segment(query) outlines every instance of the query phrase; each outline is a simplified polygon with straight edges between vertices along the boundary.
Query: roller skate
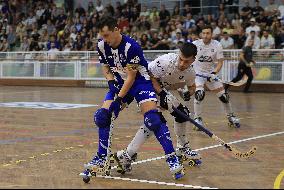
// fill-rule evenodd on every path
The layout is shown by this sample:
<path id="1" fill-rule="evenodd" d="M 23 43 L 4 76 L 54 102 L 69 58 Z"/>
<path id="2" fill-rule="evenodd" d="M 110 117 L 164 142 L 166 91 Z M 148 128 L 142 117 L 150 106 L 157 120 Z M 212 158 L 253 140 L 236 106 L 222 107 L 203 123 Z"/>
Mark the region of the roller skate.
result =
<path id="1" fill-rule="evenodd" d="M 234 114 L 231 114 L 227 115 L 227 116 L 229 123 L 228 122 L 229 127 L 241 128 L 240 127 L 239 117 L 238 119 Z"/>
<path id="2" fill-rule="evenodd" d="M 188 147 L 181 147 L 176 149 L 176 153 L 179 158 L 181 162 L 187 162 L 189 166 L 197 166 L 201 165 L 202 161 L 201 162 L 201 157 L 197 152 L 192 150 Z"/>
<path id="3" fill-rule="evenodd" d="M 113 163 L 113 156 L 111 155 L 110 154 L 109 158 L 105 155 L 100 155 L 98 154 L 94 156 L 94 157 L 89 163 L 85 164 L 84 165 L 85 169 L 84 172 L 80 173 L 80 176 L 82 176 L 85 183 L 87 183 L 89 182 L 91 177 L 99 175 L 104 176 L 108 176 L 110 175 L 111 163 Z"/>
<path id="4" fill-rule="evenodd" d="M 202 126 L 204 126 L 204 125 L 203 121 L 201 117 L 195 117 L 194 120 L 195 122 Z M 193 130 L 200 131 L 200 129 L 194 125 L 193 128 Z"/>
<path id="5" fill-rule="evenodd" d="M 117 168 L 117 172 L 123 174 L 125 174 L 127 172 L 131 172 L 132 168 L 131 163 L 135 161 L 137 158 L 137 153 L 135 153 L 131 158 L 125 149 L 123 150 L 121 150 L 114 154 L 114 159 L 117 163 L 118 164 Z"/>
<path id="6" fill-rule="evenodd" d="M 185 174 L 184 171 L 184 168 L 182 164 L 179 160 L 179 159 L 175 153 L 171 153 L 173 154 L 166 155 L 166 161 L 170 169 L 170 171 L 175 180 L 181 179 Z"/>

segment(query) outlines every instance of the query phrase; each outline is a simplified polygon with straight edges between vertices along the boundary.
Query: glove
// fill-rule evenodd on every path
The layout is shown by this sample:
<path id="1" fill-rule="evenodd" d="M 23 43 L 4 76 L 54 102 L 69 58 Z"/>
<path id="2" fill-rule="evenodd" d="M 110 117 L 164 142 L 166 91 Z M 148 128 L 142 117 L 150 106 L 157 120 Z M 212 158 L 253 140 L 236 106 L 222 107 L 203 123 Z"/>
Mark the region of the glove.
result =
<path id="1" fill-rule="evenodd" d="M 117 81 L 113 80 L 109 80 L 108 83 L 109 88 L 112 93 L 118 94 L 120 91 L 120 86 Z"/>
<path id="2" fill-rule="evenodd" d="M 111 104 L 109 108 L 109 111 L 110 113 L 114 113 L 116 119 L 118 117 L 120 110 L 121 112 L 122 106 L 122 99 L 121 97 L 117 97 Z"/>
<path id="3" fill-rule="evenodd" d="M 185 101 L 190 101 L 190 92 L 188 90 L 180 89 L 182 90 L 178 90 L 178 92 L 181 98 Z"/>
<path id="4" fill-rule="evenodd" d="M 160 107 L 161 107 L 167 110 L 168 108 L 167 100 L 166 95 L 167 97 L 167 92 L 164 90 L 163 90 L 157 95 L 160 96 Z"/>
<path id="5" fill-rule="evenodd" d="M 160 97 L 160 106 L 165 109 L 169 110 L 171 112 L 173 106 L 176 107 L 180 104 L 176 97 L 169 92 L 167 92 L 164 90 L 163 90 L 158 94 Z"/>
<path id="6" fill-rule="evenodd" d="M 207 77 L 207 81 L 209 82 L 216 81 L 217 78 L 218 80 L 218 75 L 217 77 L 216 72 L 211 72 L 210 76 Z"/>

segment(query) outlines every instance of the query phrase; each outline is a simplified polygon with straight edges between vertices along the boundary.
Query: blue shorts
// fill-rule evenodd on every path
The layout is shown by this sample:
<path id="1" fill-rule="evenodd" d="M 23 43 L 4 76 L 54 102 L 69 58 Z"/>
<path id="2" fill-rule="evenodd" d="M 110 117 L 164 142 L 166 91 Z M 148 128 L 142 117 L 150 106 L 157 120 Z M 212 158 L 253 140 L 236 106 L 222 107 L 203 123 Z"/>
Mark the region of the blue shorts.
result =
<path id="1" fill-rule="evenodd" d="M 148 82 L 150 83 L 146 83 L 134 84 L 131 88 L 128 93 L 123 99 L 122 101 L 125 103 L 129 104 L 133 101 L 134 97 L 135 99 L 139 105 L 145 102 L 150 101 L 157 101 L 157 98 L 151 81 Z M 104 101 L 109 100 L 114 100 L 115 96 L 115 94 L 109 91 L 106 95 Z"/>

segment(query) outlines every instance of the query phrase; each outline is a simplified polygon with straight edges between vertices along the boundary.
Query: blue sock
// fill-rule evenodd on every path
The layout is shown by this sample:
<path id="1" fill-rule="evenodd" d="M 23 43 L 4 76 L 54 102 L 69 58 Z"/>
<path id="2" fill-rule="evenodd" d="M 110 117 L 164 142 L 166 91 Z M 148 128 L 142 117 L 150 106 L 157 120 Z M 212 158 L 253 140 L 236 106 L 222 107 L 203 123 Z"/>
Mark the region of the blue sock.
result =
<path id="1" fill-rule="evenodd" d="M 164 123 L 162 123 L 160 127 L 159 126 L 158 130 L 155 130 L 154 133 L 158 141 L 159 141 L 163 148 L 166 155 L 169 154 L 170 154 L 175 151 L 173 145 L 170 135 L 170 133 L 166 124 Z"/>
<path id="2" fill-rule="evenodd" d="M 98 129 L 99 137 L 98 153 L 100 155 L 107 155 L 108 142 L 110 129 L 109 127 L 102 127 L 104 128 L 100 128 Z"/>

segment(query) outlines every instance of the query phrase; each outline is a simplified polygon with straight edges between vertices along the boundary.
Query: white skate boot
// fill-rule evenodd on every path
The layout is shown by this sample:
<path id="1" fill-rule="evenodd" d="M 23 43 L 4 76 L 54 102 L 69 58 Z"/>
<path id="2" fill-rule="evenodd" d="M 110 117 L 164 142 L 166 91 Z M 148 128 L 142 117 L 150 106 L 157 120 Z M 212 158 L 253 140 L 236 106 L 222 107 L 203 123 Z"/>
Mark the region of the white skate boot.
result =
<path id="1" fill-rule="evenodd" d="M 131 158 L 129 155 L 126 150 L 122 150 L 118 151 L 118 152 L 114 154 L 114 158 L 118 165 L 117 168 L 117 172 L 123 174 L 126 172 L 131 172 L 132 168 L 131 163 L 135 161 L 137 158 L 137 153 L 135 153 Z"/>
<path id="2" fill-rule="evenodd" d="M 239 118 L 237 118 L 234 114 L 231 114 L 227 115 L 227 116 L 229 123 L 227 124 L 231 127 L 240 128 L 240 125 Z"/>
<path id="3" fill-rule="evenodd" d="M 176 153 L 179 158 L 182 162 L 187 162 L 189 166 L 197 166 L 201 165 L 202 161 L 201 162 L 201 157 L 197 152 L 192 150 L 188 147 L 180 147 L 176 149 Z"/>

